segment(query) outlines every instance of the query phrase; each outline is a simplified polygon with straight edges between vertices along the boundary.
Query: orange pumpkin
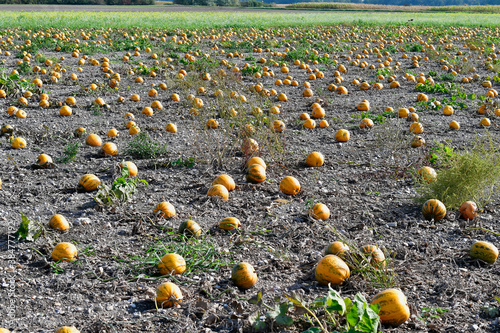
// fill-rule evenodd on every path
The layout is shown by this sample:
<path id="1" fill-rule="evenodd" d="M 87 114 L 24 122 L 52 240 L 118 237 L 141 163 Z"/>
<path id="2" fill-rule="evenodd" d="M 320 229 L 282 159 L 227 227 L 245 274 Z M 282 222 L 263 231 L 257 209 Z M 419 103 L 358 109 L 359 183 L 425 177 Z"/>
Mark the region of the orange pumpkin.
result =
<path id="1" fill-rule="evenodd" d="M 49 221 L 49 227 L 50 227 L 59 231 L 64 232 L 68 231 L 70 227 L 68 222 L 66 218 L 62 215 L 58 214 L 55 214 Z"/>
<path id="2" fill-rule="evenodd" d="M 318 282 L 323 285 L 327 285 L 330 284 L 334 286 L 338 285 L 342 283 L 349 278 L 350 274 L 350 270 L 347 264 L 339 257 L 333 254 L 329 254 L 322 258 L 319 262 L 316 268 L 315 273 L 315 277 Z"/>
<path id="3" fill-rule="evenodd" d="M 386 260 L 385 256 L 383 252 L 378 246 L 372 245 L 366 245 L 362 247 L 362 250 L 364 254 L 373 266 L 377 268 L 384 268 L 386 265 Z"/>
<path id="4" fill-rule="evenodd" d="M 72 113 L 72 108 L 66 105 L 64 107 L 63 105 L 59 111 L 59 114 L 62 116 L 70 116 Z"/>
<path id="5" fill-rule="evenodd" d="M 257 283 L 258 279 L 257 275 L 254 268 L 251 264 L 245 262 L 241 262 L 233 267 L 231 275 L 231 279 L 236 286 L 242 289 L 249 289 Z"/>
<path id="6" fill-rule="evenodd" d="M 265 170 L 267 167 L 267 166 L 265 162 L 261 157 L 256 156 L 251 158 L 247 161 L 246 166 L 248 169 L 251 165 L 256 164 L 258 164 L 262 166 Z"/>
<path id="7" fill-rule="evenodd" d="M 391 326 L 396 327 L 400 325 L 406 321 L 410 316 L 410 310 L 408 306 L 406 297 L 400 290 L 396 289 L 387 289 L 377 294 L 372 300 L 371 304 L 379 304 L 380 306 L 379 316 L 382 324 Z"/>
<path id="8" fill-rule="evenodd" d="M 172 123 L 168 123 L 165 127 L 165 130 L 168 132 L 172 133 L 176 133 L 177 131 L 177 127 L 176 125 Z"/>
<path id="9" fill-rule="evenodd" d="M 51 255 L 53 260 L 57 262 L 62 260 L 63 261 L 72 261 L 76 259 L 77 255 L 77 248 L 72 243 L 62 242 L 63 243 L 58 243 L 54 248 Z"/>
<path id="10" fill-rule="evenodd" d="M 251 155 L 259 151 L 259 146 L 257 142 L 257 141 L 252 138 L 245 138 L 242 143 L 241 148 L 242 152 L 247 156 Z"/>
<path id="11" fill-rule="evenodd" d="M 480 259 L 491 264 L 495 263 L 498 257 L 499 253 L 498 248 L 494 245 L 488 242 L 482 241 L 478 241 L 473 244 L 470 251 L 470 256 L 476 259 Z"/>
<path id="12" fill-rule="evenodd" d="M 349 140 L 350 139 L 350 135 L 349 131 L 344 129 L 341 129 L 337 131 L 335 135 L 335 139 L 339 142 L 345 142 Z"/>
<path id="13" fill-rule="evenodd" d="M 418 171 L 419 176 L 426 182 L 429 183 L 436 181 L 437 178 L 437 174 L 435 170 L 431 167 L 423 166 L 425 167 L 421 167 Z"/>
<path id="14" fill-rule="evenodd" d="M 318 152 L 313 152 L 309 154 L 306 159 L 306 164 L 310 167 L 318 167 L 323 165 L 324 163 L 324 156 L 322 153 Z"/>
<path id="15" fill-rule="evenodd" d="M 88 192 L 96 190 L 101 183 L 100 179 L 96 176 L 92 174 L 86 174 L 80 178 L 79 185 L 82 189 Z"/>
<path id="16" fill-rule="evenodd" d="M 238 219 L 234 217 L 228 217 L 219 222 L 219 228 L 225 230 L 232 230 L 236 228 L 239 228 L 241 224 L 239 220 L 240 219 Z"/>
<path id="17" fill-rule="evenodd" d="M 467 201 L 463 203 L 462 203 L 459 209 L 461 215 L 464 219 L 471 220 L 475 218 L 478 214 L 477 213 L 477 206 L 475 202 L 471 201 Z"/>
<path id="18" fill-rule="evenodd" d="M 120 163 L 119 167 L 122 168 L 123 168 L 124 163 L 126 164 L 128 169 L 129 175 L 130 177 L 134 177 L 137 176 L 138 172 L 138 169 L 134 162 L 129 161 L 125 161 L 121 163 Z"/>
<path id="19" fill-rule="evenodd" d="M 325 255 L 333 254 L 339 257 L 342 257 L 344 253 L 350 250 L 349 246 L 348 245 L 344 243 L 339 241 L 334 241 L 336 242 L 333 242 L 327 247 L 325 251 Z"/>
<path id="20" fill-rule="evenodd" d="M 434 221 L 438 221 L 442 219 L 446 216 L 447 211 L 445 205 L 440 201 L 436 199 L 428 199 L 424 204 L 422 210 L 423 215 L 425 219 L 430 221 L 430 220 L 434 219 Z"/>
<path id="21" fill-rule="evenodd" d="M 12 139 L 11 144 L 12 148 L 17 149 L 21 149 L 26 147 L 27 145 L 27 143 L 25 139 L 21 137 L 17 137 L 17 138 Z"/>
<path id="22" fill-rule="evenodd" d="M 219 184 L 225 186 L 228 191 L 233 191 L 235 188 L 235 183 L 232 177 L 226 174 L 221 174 L 223 175 L 219 175 L 212 183 L 212 185 L 216 185 Z"/>
<path id="23" fill-rule="evenodd" d="M 359 127 L 363 129 L 364 128 L 372 128 L 374 125 L 374 123 L 372 119 L 368 118 L 365 118 L 361 120 Z"/>
<path id="24" fill-rule="evenodd" d="M 420 136 L 415 136 L 411 141 L 410 145 L 411 145 L 412 148 L 417 148 L 423 146 L 425 143 L 425 139 Z"/>
<path id="25" fill-rule="evenodd" d="M 315 219 L 325 220 L 329 218 L 330 216 L 330 211 L 328 207 L 324 204 L 320 203 L 316 203 L 311 209 L 310 208 L 309 215 Z"/>
<path id="26" fill-rule="evenodd" d="M 176 211 L 174 206 L 170 203 L 165 201 L 158 204 L 157 204 L 153 211 L 156 215 L 158 213 L 161 217 L 166 218 L 170 218 L 176 215 Z"/>
<path id="27" fill-rule="evenodd" d="M 250 165 L 247 171 L 247 181 L 251 183 L 260 183 L 266 180 L 266 169 L 260 164 L 255 163 L 255 164 Z"/>
<path id="28" fill-rule="evenodd" d="M 186 263 L 184 258 L 178 254 L 174 253 L 168 253 L 161 258 L 158 267 L 161 275 L 169 275 L 182 274 L 186 269 Z"/>
<path id="29" fill-rule="evenodd" d="M 98 147 L 102 145 L 102 140 L 98 135 L 94 134 L 89 134 L 86 139 L 86 144 L 87 144 L 94 147 Z"/>
<path id="30" fill-rule="evenodd" d="M 171 282 L 166 282 L 161 284 L 161 285 L 157 287 L 157 295 L 155 299 L 156 304 L 161 307 L 165 307 L 167 308 L 172 307 L 179 304 L 182 300 L 183 296 L 181 291 L 179 287 L 175 284 Z"/>
<path id="31" fill-rule="evenodd" d="M 216 184 L 217 185 L 213 185 L 209 190 L 208 189 L 207 196 L 214 197 L 216 196 L 222 198 L 222 200 L 227 201 L 229 196 L 228 190 L 227 189 L 224 185 Z"/>
<path id="32" fill-rule="evenodd" d="M 45 154 L 40 154 L 37 159 L 37 165 L 43 167 L 53 163 L 53 161 L 51 157 L 49 155 Z"/>
<path id="33" fill-rule="evenodd" d="M 114 156 L 118 154 L 118 150 L 117 145 L 111 142 L 107 142 L 102 146 L 101 150 L 105 155 L 109 155 Z"/>
<path id="34" fill-rule="evenodd" d="M 280 189 L 284 194 L 291 195 L 296 195 L 300 190 L 300 185 L 299 181 L 295 178 L 291 176 L 285 176 L 280 183 Z"/>
<path id="35" fill-rule="evenodd" d="M 187 234 L 196 237 L 200 236 L 202 231 L 201 230 L 201 226 L 200 228 L 199 224 L 192 220 L 188 220 L 183 222 L 180 224 L 178 231 L 180 234 Z"/>

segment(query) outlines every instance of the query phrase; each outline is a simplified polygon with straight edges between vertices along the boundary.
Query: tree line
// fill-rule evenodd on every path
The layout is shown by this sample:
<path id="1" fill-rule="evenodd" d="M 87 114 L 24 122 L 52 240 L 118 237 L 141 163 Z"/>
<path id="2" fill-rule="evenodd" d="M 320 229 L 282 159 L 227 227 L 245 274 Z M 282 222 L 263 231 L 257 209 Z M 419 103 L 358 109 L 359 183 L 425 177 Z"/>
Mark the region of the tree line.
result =
<path id="1" fill-rule="evenodd" d="M 288 4 L 298 2 L 305 2 L 344 3 L 355 3 L 370 4 L 385 5 L 414 6 L 418 5 L 429 6 L 459 6 L 466 5 L 470 6 L 475 5 L 498 5 L 500 4 L 499 0 L 299 0 L 295 1 L 291 0 L 263 0 L 269 2 L 271 1 L 280 4 Z"/>
<path id="2" fill-rule="evenodd" d="M 0 4 L 48 4 L 55 5 L 53 4 L 64 5 L 125 5 L 151 5 L 155 4 L 155 0 L 0 0 Z"/>

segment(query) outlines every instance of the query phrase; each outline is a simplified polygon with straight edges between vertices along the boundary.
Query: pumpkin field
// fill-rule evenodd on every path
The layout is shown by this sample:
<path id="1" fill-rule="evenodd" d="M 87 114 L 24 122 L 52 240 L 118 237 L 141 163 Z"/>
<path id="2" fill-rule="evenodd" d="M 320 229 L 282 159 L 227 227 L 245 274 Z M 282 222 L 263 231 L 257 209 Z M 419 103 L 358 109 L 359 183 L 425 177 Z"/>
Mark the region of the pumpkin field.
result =
<path id="1" fill-rule="evenodd" d="M 0 332 L 210 332 L 500 332 L 500 266 L 497 260 L 500 243 L 500 43 L 500 16 L 485 16 L 484 23 L 468 19 L 466 26 L 428 13 L 433 23 L 415 21 L 374 23 L 333 21 L 314 24 L 314 15 L 276 12 L 278 22 L 255 25 L 242 19 L 233 27 L 222 13 L 204 13 L 207 25 L 182 27 L 182 16 L 192 23 L 192 14 L 172 14 L 176 20 L 123 26 L 119 13 L 99 13 L 84 20 L 83 13 L 60 13 L 60 25 L 48 26 L 41 12 L 32 14 L 37 23 L 29 22 L 29 13 L 2 12 L 5 18 L 0 29 L 0 326 Z M 133 14 L 146 20 L 148 13 Z"/>

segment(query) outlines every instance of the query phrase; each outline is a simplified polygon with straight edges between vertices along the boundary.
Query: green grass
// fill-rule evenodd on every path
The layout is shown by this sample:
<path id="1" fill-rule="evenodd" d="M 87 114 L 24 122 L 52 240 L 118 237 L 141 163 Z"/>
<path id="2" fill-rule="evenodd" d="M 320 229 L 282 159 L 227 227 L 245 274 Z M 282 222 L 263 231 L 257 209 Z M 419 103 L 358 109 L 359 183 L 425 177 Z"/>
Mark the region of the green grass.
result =
<path id="1" fill-rule="evenodd" d="M 422 203 L 429 199 L 437 199 L 443 202 L 449 211 L 458 209 L 463 202 L 470 200 L 475 201 L 480 209 L 493 200 L 493 199 L 500 191 L 498 187 L 500 183 L 500 151 L 498 139 L 496 139 L 490 134 L 485 136 L 477 138 L 472 148 L 464 151 L 458 151 L 447 149 L 434 150 L 430 161 L 435 156 L 434 162 L 437 174 L 437 180 L 433 182 L 429 183 L 417 180 L 419 186 L 418 191 L 420 195 L 416 202 Z"/>
<path id="2" fill-rule="evenodd" d="M 179 28 L 188 29 L 208 27 L 215 28 L 238 28 L 251 27 L 255 28 L 278 27 L 309 26 L 343 24 L 372 25 L 398 25 L 405 24 L 412 19 L 414 25 L 441 26 L 450 26 L 459 24 L 463 26 L 488 26 L 493 27 L 498 25 L 498 15 L 492 14 L 464 13 L 442 13 L 400 12 L 397 16 L 389 12 L 359 12 L 354 15 L 347 15 L 343 12 L 333 12 L 325 13 L 317 12 L 299 13 L 291 11 L 278 10 L 274 12 L 204 12 L 202 16 L 197 12 L 174 12 L 156 13 L 152 16 L 150 12 L 50 12 L 38 11 L 34 12 L 0 11 L 0 28 L 6 28 L 37 29 L 49 27 L 74 29 L 83 28 L 125 28 L 129 27 L 146 28 L 166 28 L 170 29 Z"/>
<path id="3" fill-rule="evenodd" d="M 137 276 L 146 275 L 153 279 L 159 278 L 160 274 L 158 268 L 161 257 L 169 253 L 176 253 L 180 255 L 185 259 L 187 268 L 182 276 L 189 277 L 194 274 L 211 272 L 218 273 L 222 270 L 234 264 L 234 261 L 221 251 L 214 238 L 207 235 L 199 239 L 188 238 L 175 232 L 169 232 L 162 238 L 156 240 L 147 247 L 144 255 L 128 256 L 116 258 L 117 261 L 122 263 L 122 269 L 127 276 Z"/>

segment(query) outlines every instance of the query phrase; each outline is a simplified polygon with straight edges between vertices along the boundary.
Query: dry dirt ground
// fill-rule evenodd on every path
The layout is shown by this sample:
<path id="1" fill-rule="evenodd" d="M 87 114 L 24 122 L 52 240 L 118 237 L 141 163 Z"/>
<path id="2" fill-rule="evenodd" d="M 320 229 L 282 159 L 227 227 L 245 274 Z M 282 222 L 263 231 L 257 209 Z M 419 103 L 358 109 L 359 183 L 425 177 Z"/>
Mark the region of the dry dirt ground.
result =
<path id="1" fill-rule="evenodd" d="M 480 127 L 477 100 L 462 100 L 467 106 L 449 117 L 416 103 L 415 83 L 405 80 L 403 73 L 435 72 L 436 83 L 446 73 L 435 59 L 420 62 L 421 68 L 413 68 L 411 56 L 433 54 L 407 50 L 408 60 L 398 50 L 390 55 L 401 64 L 393 71 L 402 87 L 389 90 L 386 75 L 383 89 L 362 91 L 352 80 L 376 82 L 376 70 L 355 66 L 345 57 L 363 53 L 365 36 L 375 40 L 380 32 L 341 26 L 319 30 L 263 31 L 250 40 L 260 47 L 283 53 L 289 45 L 312 52 L 303 61 L 316 49 L 349 68 L 341 84 L 348 88 L 349 95 L 339 95 L 326 88 L 333 83 L 337 66 L 323 58 L 318 65 L 308 64 L 324 72 L 325 78 L 311 81 L 314 97 L 302 98 L 303 84 L 310 74 L 287 59 L 291 73 L 285 74 L 269 60 L 281 58 L 268 52 L 256 53 L 247 41 L 238 48 L 243 56 L 228 58 L 219 51 L 234 52 L 234 45 L 220 39 L 204 39 L 193 45 L 171 43 L 174 31 L 159 31 L 167 36 L 167 42 L 137 38 L 126 50 L 112 51 L 100 45 L 91 51 L 85 65 L 79 65 L 69 49 L 57 52 L 54 45 L 35 51 L 55 62 L 48 70 L 49 75 L 58 62 L 66 71 L 56 85 L 48 77 L 28 71 L 20 76 L 28 79 L 42 78 L 52 106 L 45 108 L 38 107 L 39 89 L 22 108 L 29 114 L 25 120 L 6 114 L 7 107 L 18 104 L 19 90 L 0 100 L 0 121 L 15 128 L 13 136 L 27 139 L 26 149 L 12 149 L 7 136 L 0 141 L 0 178 L 4 181 L 0 193 L 0 325 L 16 332 L 52 332 L 61 325 L 74 325 L 82 332 L 148 332 L 160 329 L 169 332 L 251 332 L 249 317 L 262 310 L 247 301 L 261 290 L 266 304 L 274 305 L 285 301 L 284 294 L 294 294 L 308 302 L 325 295 L 328 289 L 315 281 L 314 268 L 329 243 L 342 238 L 355 246 L 376 244 L 386 251 L 389 263 L 384 284 L 402 288 L 412 309 L 411 319 L 397 328 L 383 328 L 383 332 L 500 332 L 499 318 L 487 316 L 483 308 L 498 305 L 493 297 L 499 295 L 500 267 L 471 259 L 467 251 L 476 239 L 500 244 L 500 237 L 489 232 L 466 230 L 468 224 L 450 210 L 445 219 L 436 223 L 423 220 L 421 206 L 413 201 L 417 194 L 413 175 L 420 166 L 429 164 L 429 150 L 439 142 L 463 150 L 477 135 L 484 136 L 487 131 L 499 138 L 498 116 L 490 115 L 493 123 L 488 130 Z M 94 203 L 93 194 L 76 191 L 81 175 L 93 173 L 109 186 L 118 175 L 117 164 L 124 159 L 134 161 L 149 186 L 140 185 L 130 201 L 106 209 Z M 385 109 L 415 106 L 425 130 L 422 135 L 428 144 L 420 149 L 410 149 L 409 121 L 388 115 L 369 130 L 359 128 L 361 113 L 354 107 L 364 99 L 370 100 L 372 115 L 382 115 Z M 256 185 L 246 183 L 244 165 L 247 159 L 241 151 L 241 125 L 253 122 L 263 158 L 268 164 L 266 182 Z M 478 71 L 457 75 L 455 82 L 468 94 L 484 95 L 487 90 L 480 83 L 491 73 L 484 69 L 482 54 L 463 47 L 465 41 L 456 30 L 453 53 L 461 49 Z M 136 124 L 156 142 L 167 147 L 169 153 L 153 159 L 137 159 L 127 151 L 133 139 L 125 127 L 127 111 L 134 114 Z M 184 295 L 181 307 L 157 310 L 153 301 L 156 287 L 167 280 L 179 284 Z M 253 264 L 260 280 L 248 291 L 238 290 L 230 280 L 231 266 L 243 260 Z M 385 287 L 354 273 L 346 283 L 336 289 L 349 298 L 360 291 L 368 300 Z M 156 266 L 161 255 L 174 251 L 184 256 L 190 269 L 180 277 L 160 276 Z M 305 130 L 299 117 L 319 97 L 331 127 Z M 213 180 L 222 172 L 231 175 L 238 185 L 226 201 L 210 199 L 205 196 Z M 118 156 L 100 156 L 98 148 L 85 145 L 85 137 L 73 136 L 78 126 L 118 145 Z M 21 213 L 47 228 L 35 242 L 17 242 L 14 234 L 21 221 Z M 53 246 L 60 241 L 75 243 L 80 253 L 76 261 L 56 263 L 50 257 Z M 482 210 L 478 221 L 484 228 L 498 231 L 500 211 L 497 197 Z M 176 232 L 180 223 L 188 219 L 196 220 L 204 231 L 200 240 L 180 238 Z M 240 73 L 245 63 L 263 67 L 255 61 L 264 56 L 275 76 L 258 78 Z M 310 326 L 306 319 L 289 310 L 296 323 L 291 327 L 280 327 L 268 321 L 265 332 L 301 332 Z M 90 57 L 101 62 L 107 56 L 111 70 L 121 75 L 118 89 L 111 89 L 100 65 L 90 66 Z M 282 177 L 295 176 L 303 188 L 295 197 L 285 195 L 278 189 Z M 71 229 L 63 234 L 50 230 L 46 225 L 54 213 L 64 214 L 71 223 Z M 332 210 L 330 219 L 317 222 L 307 216 L 312 202 L 322 202 Z M 155 205 L 163 200 L 172 203 L 178 212 L 172 219 L 164 220 L 152 213 Z M 243 222 L 240 230 L 225 233 L 217 228 L 219 220 L 233 215 Z M 249 88 L 261 81 L 266 89 L 286 93 L 289 101 L 279 102 L 276 96 L 261 96 Z M 10 50 L 12 56 L 0 55 L 4 74 L 18 69 L 18 50 Z M 420 44 L 415 38 L 431 39 L 418 30 L 392 28 L 387 32 L 408 34 L 406 44 Z M 305 167 L 305 157 L 314 150 L 325 154 L 325 164 L 317 168 Z M 56 167 L 44 170 L 32 167 L 40 153 L 51 155 Z M 60 104 L 73 95 L 77 102 L 70 117 L 59 116 Z M 205 105 L 198 116 L 190 115 L 189 93 L 201 98 Z M 281 119 L 287 126 L 282 134 L 268 131 L 269 119 Z M 73 161 L 63 162 L 66 146 L 77 143 L 81 145 Z M 340 127 L 351 131 L 351 141 L 336 143 L 334 134 Z M 149 118 L 140 112 L 156 99 L 164 105 Z M 198 51 L 195 65 L 181 63 L 187 50 Z M 236 40 L 255 33 L 249 30 L 227 34 L 227 39 Z M 299 86 L 273 84 L 289 75 L 299 82 Z M 221 123 L 218 130 L 206 130 L 206 119 L 215 118 Z M 141 54 L 124 63 L 123 56 L 137 45 Z M 478 74 L 480 79 L 469 84 L 459 84 L 461 77 Z M 109 32 L 116 44 L 128 42 L 119 31 Z M 172 134 L 163 129 L 168 122 L 176 123 L 179 132 Z M 447 129 L 451 119 L 462 124 L 459 132 Z M 147 45 L 158 55 L 158 66 L 144 49 Z M 112 126 L 120 131 L 118 138 L 105 138 Z M 92 107 L 95 98 L 101 97 L 109 107 Z M 212 74 L 213 81 L 202 81 L 202 67 Z M 247 102 L 230 98 L 231 91 L 246 96 Z M 271 106 L 281 104 L 281 114 L 268 114 Z M 449 94 L 429 93 L 429 98 L 452 98 Z M 252 116 L 253 106 L 262 108 L 264 116 Z M 360 59 L 376 65 L 376 54 Z M 231 106 L 239 112 L 237 118 L 226 115 Z M 203 53 L 209 54 L 213 62 L 200 62 Z M 159 93 L 155 98 L 147 95 L 153 85 Z M 172 93 L 180 94 L 181 102 L 171 101 Z M 140 102 L 130 101 L 131 94 L 140 94 Z M 217 89 L 223 90 L 225 97 L 213 97 Z M 182 68 L 188 73 L 182 80 L 177 75 Z M 156 65 L 156 78 L 146 72 Z M 13 42 L 25 45 L 23 33 L 17 32 L 22 38 Z M 200 85 L 206 87 L 206 94 L 196 93 Z M 103 30 L 90 39 L 102 40 Z M 82 37 L 67 31 L 70 40 Z M 29 68 L 38 64 L 34 53 Z M 92 82 L 99 87 L 94 91 L 87 89 Z M 328 31 L 335 33 L 329 37 L 318 37 Z M 78 75 L 76 82 L 70 79 L 71 72 Z M 145 83 L 134 83 L 139 75 Z M 164 81 L 167 91 L 157 87 Z"/>

